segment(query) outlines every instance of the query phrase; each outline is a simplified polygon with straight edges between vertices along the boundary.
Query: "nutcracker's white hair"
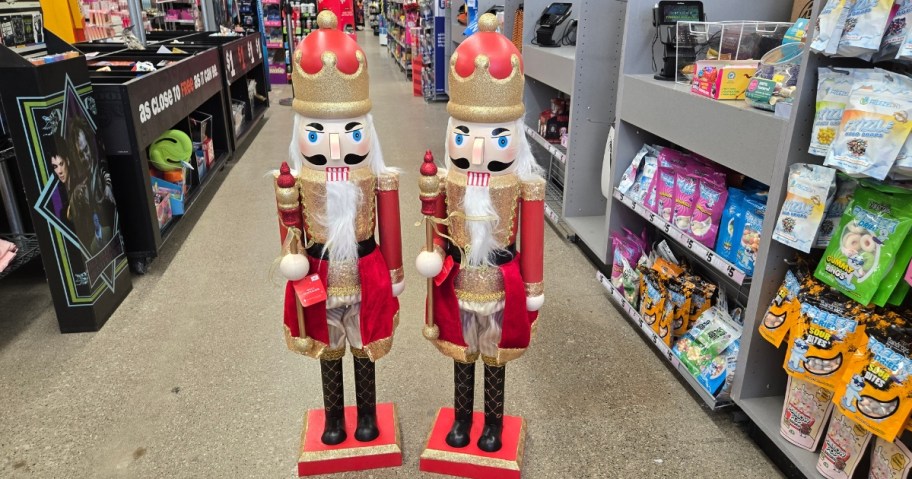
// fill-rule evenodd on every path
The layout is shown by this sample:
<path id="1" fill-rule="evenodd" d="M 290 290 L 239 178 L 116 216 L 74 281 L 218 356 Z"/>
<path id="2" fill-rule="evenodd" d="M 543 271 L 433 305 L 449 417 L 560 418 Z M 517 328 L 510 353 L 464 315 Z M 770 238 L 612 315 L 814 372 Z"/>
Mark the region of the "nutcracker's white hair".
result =
<path id="1" fill-rule="evenodd" d="M 381 147 L 372 116 L 371 114 L 366 114 L 366 120 L 371 136 L 371 147 L 368 160 L 370 168 L 374 175 L 379 176 L 383 174 L 395 173 L 399 171 L 397 168 L 388 167 L 385 163 Z M 289 147 L 289 158 L 292 163 L 292 168 L 294 172 L 300 171 L 301 168 L 304 167 L 302 154 L 298 146 L 299 132 L 299 128 L 302 121 L 305 121 L 304 117 L 295 112 L 292 137 Z"/>

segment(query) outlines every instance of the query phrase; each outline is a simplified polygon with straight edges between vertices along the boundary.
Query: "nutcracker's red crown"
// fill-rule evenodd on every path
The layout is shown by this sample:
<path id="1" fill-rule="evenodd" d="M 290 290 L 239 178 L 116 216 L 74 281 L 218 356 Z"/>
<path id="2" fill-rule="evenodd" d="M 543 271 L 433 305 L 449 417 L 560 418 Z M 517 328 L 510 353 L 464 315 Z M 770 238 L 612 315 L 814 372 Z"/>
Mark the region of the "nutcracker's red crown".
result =
<path id="1" fill-rule="evenodd" d="M 354 40 L 337 28 L 337 18 L 330 10 L 323 10 L 317 17 L 318 29 L 307 36 L 300 42 L 294 52 L 292 80 L 295 94 L 293 107 L 296 112 L 309 118 L 338 119 L 352 118 L 364 115 L 370 112 L 371 106 L 369 95 L 369 79 L 365 54 Z"/>
<path id="2" fill-rule="evenodd" d="M 450 115 L 458 120 L 483 123 L 504 123 L 514 121 L 522 117 L 525 111 L 522 98 L 524 78 L 521 54 L 509 39 L 496 31 L 498 24 L 497 18 L 492 14 L 483 14 L 478 22 L 478 32 L 470 36 L 460 44 L 451 57 L 449 70 L 450 98 L 447 108 Z"/>

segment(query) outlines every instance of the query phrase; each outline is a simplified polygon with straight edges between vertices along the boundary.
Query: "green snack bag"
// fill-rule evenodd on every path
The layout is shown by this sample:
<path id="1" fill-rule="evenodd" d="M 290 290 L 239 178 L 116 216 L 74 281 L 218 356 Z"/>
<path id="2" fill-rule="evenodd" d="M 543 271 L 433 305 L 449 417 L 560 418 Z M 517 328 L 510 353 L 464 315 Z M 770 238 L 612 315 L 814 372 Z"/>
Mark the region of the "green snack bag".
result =
<path id="1" fill-rule="evenodd" d="M 873 303 L 878 306 L 883 307 L 887 304 L 899 305 L 906 295 L 904 294 L 898 299 L 898 304 L 892 294 L 898 290 L 898 283 L 909 284 L 902 280 L 912 256 L 912 234 L 906 236 L 906 238 L 896 255 L 895 259 L 891 267 L 880 284 L 873 298 Z"/>
<path id="2" fill-rule="evenodd" d="M 870 304 L 880 284 L 892 267 L 897 255 L 912 226 L 912 203 L 907 195 L 897 195 L 872 188 L 866 184 L 856 190 L 855 196 L 843 215 L 838 228 L 815 271 L 815 277 L 854 300 L 864 305 Z"/>
<path id="3" fill-rule="evenodd" d="M 906 281 L 901 281 L 894 290 L 887 302 L 890 306 L 900 306 L 904 301 L 911 287 Z"/>

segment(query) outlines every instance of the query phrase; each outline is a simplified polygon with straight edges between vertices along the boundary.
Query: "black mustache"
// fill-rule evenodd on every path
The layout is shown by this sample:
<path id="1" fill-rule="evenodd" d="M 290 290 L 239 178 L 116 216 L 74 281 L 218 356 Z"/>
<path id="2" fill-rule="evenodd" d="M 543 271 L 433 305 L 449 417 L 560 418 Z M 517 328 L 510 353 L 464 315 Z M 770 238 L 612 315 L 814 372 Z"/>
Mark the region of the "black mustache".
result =
<path id="1" fill-rule="evenodd" d="M 359 155 L 351 153 L 344 156 L 344 163 L 350 165 L 356 165 L 360 163 L 368 156 L 367 154 L 363 155 Z"/>
<path id="2" fill-rule="evenodd" d="M 323 165 L 327 164 L 327 158 L 323 155 L 318 154 L 318 155 L 309 156 L 301 154 L 309 162 L 315 165 Z"/>
<path id="3" fill-rule="evenodd" d="M 493 161 L 489 162 L 487 166 L 488 170 L 494 172 L 498 172 L 503 171 L 510 167 L 514 162 L 516 160 L 504 163 L 504 162 Z M 456 158 L 450 157 L 451 161 L 456 167 L 464 170 L 468 170 L 470 166 L 470 161 L 466 158 Z"/>

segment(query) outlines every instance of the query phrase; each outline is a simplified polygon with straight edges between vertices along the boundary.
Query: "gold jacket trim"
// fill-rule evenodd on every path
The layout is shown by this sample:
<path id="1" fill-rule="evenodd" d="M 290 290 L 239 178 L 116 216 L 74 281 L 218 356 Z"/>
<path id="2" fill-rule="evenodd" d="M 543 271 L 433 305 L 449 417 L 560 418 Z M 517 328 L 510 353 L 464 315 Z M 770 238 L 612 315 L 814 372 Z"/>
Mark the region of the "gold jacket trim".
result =
<path id="1" fill-rule="evenodd" d="M 289 327 L 283 324 L 284 335 L 288 349 L 296 353 L 317 359 L 321 359 L 328 345 L 312 338 L 312 344 L 310 349 L 303 349 L 300 340 L 301 338 L 291 335 Z"/>
<path id="2" fill-rule="evenodd" d="M 326 244 L 328 237 L 328 232 L 316 219 L 317 215 L 326 214 L 327 200 L 325 171 L 302 168 L 298 175 L 302 212 L 308 235 L 313 242 Z M 376 178 L 367 166 L 350 170 L 350 181 L 358 186 L 362 191 L 362 201 L 358 209 L 355 219 L 355 230 L 356 240 L 360 242 L 373 237 L 375 229 L 375 192 Z"/>

